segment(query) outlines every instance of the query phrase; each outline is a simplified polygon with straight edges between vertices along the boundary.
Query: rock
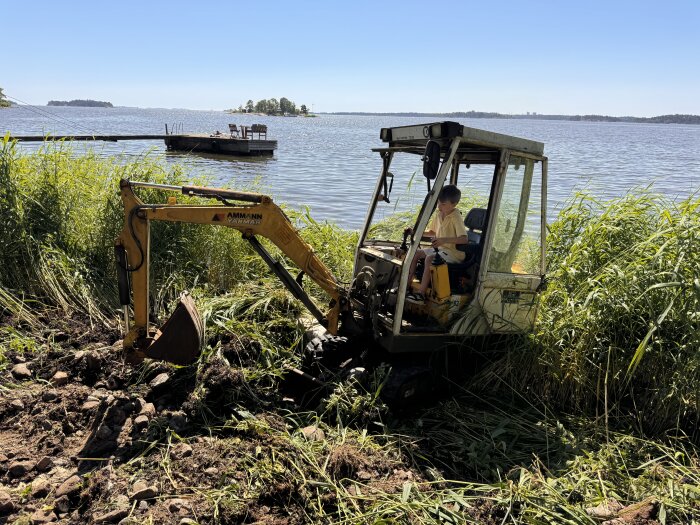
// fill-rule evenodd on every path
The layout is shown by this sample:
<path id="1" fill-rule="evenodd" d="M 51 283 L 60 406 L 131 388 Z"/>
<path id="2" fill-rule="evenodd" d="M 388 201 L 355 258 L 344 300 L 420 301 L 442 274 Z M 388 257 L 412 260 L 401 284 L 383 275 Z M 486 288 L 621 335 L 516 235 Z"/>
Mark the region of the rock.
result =
<path id="1" fill-rule="evenodd" d="M 44 479 L 37 479 L 32 482 L 31 489 L 31 494 L 33 498 L 42 498 L 48 495 L 51 489 L 51 485 L 48 480 Z"/>
<path id="2" fill-rule="evenodd" d="M 21 399 L 15 399 L 11 401 L 10 406 L 17 411 L 19 411 L 24 410 L 25 406 Z"/>
<path id="3" fill-rule="evenodd" d="M 172 452 L 172 456 L 179 459 L 192 456 L 193 452 L 192 448 L 189 444 L 185 443 L 180 443 L 175 446 Z"/>
<path id="4" fill-rule="evenodd" d="M 618 512 L 624 507 L 616 500 L 613 499 L 601 502 L 598 506 L 584 509 L 588 515 L 594 518 L 601 519 L 610 519 L 616 517 Z"/>
<path id="5" fill-rule="evenodd" d="M 204 472 L 208 475 L 213 476 L 218 475 L 219 471 L 216 467 L 210 467 L 204 470 Z"/>
<path id="6" fill-rule="evenodd" d="M 149 417 L 152 417 L 156 415 L 156 411 L 155 407 L 153 403 L 144 403 L 140 411 L 140 415 L 145 415 Z"/>
<path id="7" fill-rule="evenodd" d="M 64 495 L 71 496 L 79 491 L 81 487 L 82 483 L 81 477 L 77 475 L 73 475 L 66 480 L 60 485 L 56 491 L 55 496 L 58 498 Z"/>
<path id="8" fill-rule="evenodd" d="M 144 480 L 140 480 L 135 482 L 132 488 L 132 493 L 131 500 L 137 500 L 152 499 L 158 495 L 158 489 L 153 485 L 148 485 Z"/>
<path id="9" fill-rule="evenodd" d="M 129 509 L 117 509 L 102 515 L 93 514 L 93 522 L 96 524 L 101 524 L 114 523 L 119 521 L 126 517 L 129 513 Z"/>
<path id="10" fill-rule="evenodd" d="M 153 392 L 164 388 L 169 380 L 170 378 L 169 374 L 165 372 L 158 374 L 155 378 L 150 381 L 149 386 Z"/>
<path id="11" fill-rule="evenodd" d="M 81 411 L 83 412 L 87 412 L 95 409 L 100 406 L 100 401 L 96 400 L 87 400 L 81 407 Z"/>
<path id="12" fill-rule="evenodd" d="M 134 427 L 139 430 L 143 429 L 147 427 L 149 422 L 149 418 L 145 415 L 140 415 L 135 418 L 134 417 L 133 423 Z"/>
<path id="13" fill-rule="evenodd" d="M 324 431 L 320 429 L 317 426 L 313 425 L 311 426 L 307 426 L 300 430 L 302 434 L 307 440 L 312 441 L 321 441 L 325 440 L 325 435 Z"/>
<path id="14" fill-rule="evenodd" d="M 24 363 L 19 363 L 14 366 L 11 371 L 12 375 L 19 380 L 26 380 L 31 378 L 31 371 L 28 366 Z"/>
<path id="15" fill-rule="evenodd" d="M 54 386 L 63 386 L 69 382 L 69 377 L 67 373 L 62 371 L 57 371 L 52 377 L 50 381 Z"/>
<path id="16" fill-rule="evenodd" d="M 60 513 L 65 513 L 69 512 L 70 508 L 70 504 L 68 496 L 64 495 L 54 501 L 54 508 L 55 512 Z"/>
<path id="17" fill-rule="evenodd" d="M 52 401 L 56 399 L 57 399 L 58 395 L 57 394 L 54 390 L 47 390 L 42 393 L 42 400 L 46 402 Z"/>
<path id="18" fill-rule="evenodd" d="M 12 500 L 12 499 L 8 493 L 0 489 L 0 516 L 5 516 L 14 512 L 16 507 Z"/>
<path id="19" fill-rule="evenodd" d="M 31 524 L 35 525 L 54 522 L 57 517 L 52 509 L 37 509 L 31 516 Z"/>
<path id="20" fill-rule="evenodd" d="M 149 506 L 147 501 L 143 500 L 142 500 L 139 502 L 138 509 L 143 511 L 147 510 Z"/>
<path id="21" fill-rule="evenodd" d="M 198 525 L 198 522 L 193 519 L 189 518 L 184 518 L 180 520 L 179 525 Z"/>
<path id="22" fill-rule="evenodd" d="M 634 503 L 621 509 L 618 513 L 619 518 L 627 521 L 633 523 L 640 521 L 654 520 L 657 517 L 659 508 L 659 503 L 656 498 L 650 497 L 636 503 Z"/>
<path id="23" fill-rule="evenodd" d="M 178 498 L 173 498 L 166 501 L 165 504 L 168 509 L 171 513 L 175 514 L 179 513 L 182 509 L 186 507 L 187 504 L 185 500 Z"/>
<path id="24" fill-rule="evenodd" d="M 21 478 L 33 468 L 33 464 L 28 461 L 15 461 L 9 465 L 8 471 L 11 478 Z"/>
<path id="25" fill-rule="evenodd" d="M 34 469 L 40 472 L 45 472 L 49 470 L 53 467 L 53 460 L 50 456 L 45 456 L 35 465 Z"/>

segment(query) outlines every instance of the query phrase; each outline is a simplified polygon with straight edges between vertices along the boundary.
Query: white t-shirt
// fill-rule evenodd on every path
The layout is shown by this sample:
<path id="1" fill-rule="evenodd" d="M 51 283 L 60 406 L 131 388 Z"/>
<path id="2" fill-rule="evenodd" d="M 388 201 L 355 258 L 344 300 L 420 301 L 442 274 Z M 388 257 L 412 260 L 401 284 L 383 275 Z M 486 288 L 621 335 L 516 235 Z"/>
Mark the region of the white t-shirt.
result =
<path id="1" fill-rule="evenodd" d="M 429 229 L 435 232 L 435 237 L 455 237 L 466 236 L 467 234 L 463 219 L 458 209 L 456 208 L 443 218 L 440 217 L 440 211 L 436 212 L 430 224 Z M 449 263 L 462 262 L 465 257 L 465 253 L 457 249 L 455 243 L 445 243 L 439 247 L 439 251 L 444 259 Z"/>

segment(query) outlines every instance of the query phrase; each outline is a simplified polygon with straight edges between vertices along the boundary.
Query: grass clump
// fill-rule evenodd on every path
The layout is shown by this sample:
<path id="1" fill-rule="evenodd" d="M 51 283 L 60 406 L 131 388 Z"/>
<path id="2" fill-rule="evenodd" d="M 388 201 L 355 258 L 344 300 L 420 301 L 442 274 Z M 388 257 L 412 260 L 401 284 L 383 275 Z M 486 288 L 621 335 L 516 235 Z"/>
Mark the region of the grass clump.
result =
<path id="1" fill-rule="evenodd" d="M 604 202 L 582 194 L 574 198 L 550 227 L 548 242 L 549 286 L 542 299 L 536 332 L 531 345 L 508 370 L 510 374 L 505 381 L 514 381 L 520 390 L 527 382 L 530 389 L 569 409 L 611 416 L 633 414 L 643 427 L 656 433 L 672 427 L 694 432 L 699 416 L 697 394 L 700 380 L 700 199 L 694 198 L 675 203 L 659 195 L 643 192 Z"/>

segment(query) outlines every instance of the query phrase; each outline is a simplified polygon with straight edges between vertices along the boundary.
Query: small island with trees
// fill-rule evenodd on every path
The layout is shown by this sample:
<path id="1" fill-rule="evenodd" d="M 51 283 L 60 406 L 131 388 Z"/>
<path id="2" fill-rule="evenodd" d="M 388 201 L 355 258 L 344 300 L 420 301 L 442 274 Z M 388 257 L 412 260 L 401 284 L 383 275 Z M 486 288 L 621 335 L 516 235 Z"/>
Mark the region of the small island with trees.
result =
<path id="1" fill-rule="evenodd" d="M 47 106 L 60 106 L 83 107 L 99 107 L 112 108 L 113 104 L 110 102 L 92 100 L 88 99 L 89 100 L 75 99 L 77 100 L 66 101 L 62 101 L 52 100 L 48 102 Z"/>
<path id="2" fill-rule="evenodd" d="M 256 102 L 252 100 L 248 100 L 245 106 L 241 105 L 236 109 L 230 109 L 226 111 L 229 113 L 252 113 L 263 114 L 271 116 L 310 116 L 307 106 L 303 104 L 297 109 L 296 103 L 284 97 L 278 100 L 274 98 L 268 99 L 262 99 Z"/>

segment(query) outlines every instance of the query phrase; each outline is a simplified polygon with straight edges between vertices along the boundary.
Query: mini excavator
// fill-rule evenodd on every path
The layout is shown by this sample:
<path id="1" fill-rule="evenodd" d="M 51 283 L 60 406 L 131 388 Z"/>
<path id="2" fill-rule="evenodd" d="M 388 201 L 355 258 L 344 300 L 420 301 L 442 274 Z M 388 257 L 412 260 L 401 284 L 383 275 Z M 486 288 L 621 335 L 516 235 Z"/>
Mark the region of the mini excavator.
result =
<path id="1" fill-rule="evenodd" d="M 442 381 L 452 370 L 476 367 L 477 356 L 510 336 L 530 332 L 537 316 L 538 296 L 545 286 L 547 163 L 543 143 L 468 127 L 451 121 L 380 129 L 380 138 L 384 146 L 373 150 L 380 155 L 381 166 L 355 252 L 353 278 L 349 287 L 340 283 L 304 240 L 280 207 L 267 195 L 206 187 L 169 185 L 123 180 L 119 183 L 126 222 L 115 243 L 120 298 L 126 329 L 123 348 L 133 359 L 152 358 L 183 365 L 196 361 L 204 344 L 204 327 L 191 296 L 184 292 L 174 312 L 158 331 L 149 326 L 149 254 L 151 221 L 205 224 L 237 229 L 295 298 L 301 302 L 326 331 L 308 343 L 305 356 L 311 360 L 309 370 L 327 370 L 352 364 L 353 368 L 390 364 L 393 378 L 383 390 L 389 400 L 407 403 Z M 464 261 L 450 265 L 436 256 L 430 268 L 431 282 L 424 302 L 412 302 L 406 297 L 420 282 L 410 272 L 410 264 L 418 249 L 429 249 L 423 237 L 437 204 L 439 191 L 446 183 L 468 188 L 478 181 L 486 191 L 483 205 L 463 211 L 468 243 L 456 246 L 464 252 Z M 376 225 L 389 203 L 398 170 L 411 179 L 421 170 L 427 186 L 414 222 L 403 234 L 390 234 Z M 299 268 L 297 277 L 268 252 L 258 238 L 267 238 Z M 303 277 L 311 278 L 330 299 L 325 307 L 318 306 L 303 287 Z M 171 193 L 164 203 L 143 203 L 135 193 L 141 187 Z M 175 193 L 215 200 L 211 205 L 178 204 Z"/>

